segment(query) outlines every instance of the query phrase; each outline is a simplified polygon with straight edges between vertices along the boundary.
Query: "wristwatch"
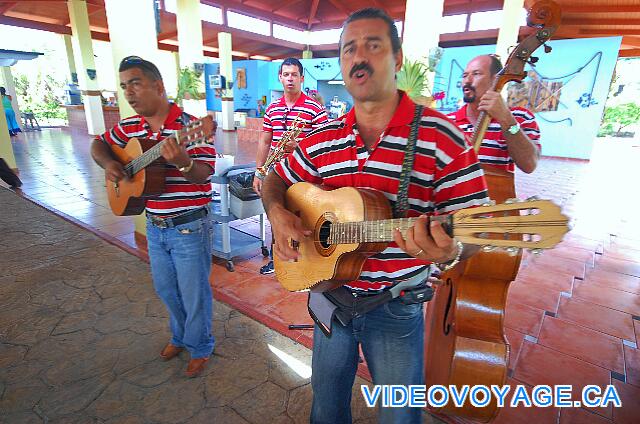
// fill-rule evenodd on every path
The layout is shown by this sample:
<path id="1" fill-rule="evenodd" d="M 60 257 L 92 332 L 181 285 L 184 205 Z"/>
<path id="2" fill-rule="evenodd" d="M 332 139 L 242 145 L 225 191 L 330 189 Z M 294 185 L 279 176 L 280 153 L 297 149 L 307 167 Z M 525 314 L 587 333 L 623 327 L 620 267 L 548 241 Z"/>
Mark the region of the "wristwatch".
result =
<path id="1" fill-rule="evenodd" d="M 505 130 L 503 132 L 513 135 L 517 134 L 520 130 L 520 126 L 517 122 Z"/>
<path id="2" fill-rule="evenodd" d="M 187 173 L 192 169 L 194 164 L 194 160 L 192 158 L 187 166 L 182 167 L 178 167 L 178 170 L 183 173 Z"/>

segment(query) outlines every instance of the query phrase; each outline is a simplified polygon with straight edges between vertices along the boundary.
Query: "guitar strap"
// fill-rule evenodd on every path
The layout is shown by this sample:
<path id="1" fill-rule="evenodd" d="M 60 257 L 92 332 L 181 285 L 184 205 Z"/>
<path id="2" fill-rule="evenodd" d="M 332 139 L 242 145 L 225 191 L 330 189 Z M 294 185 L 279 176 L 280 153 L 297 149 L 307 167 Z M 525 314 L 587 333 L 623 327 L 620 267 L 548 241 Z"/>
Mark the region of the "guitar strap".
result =
<path id="1" fill-rule="evenodd" d="M 308 308 L 310 315 L 325 336 L 330 337 L 334 318 L 338 320 L 342 325 L 346 326 L 354 316 L 362 315 L 389 301 L 400 296 L 404 304 L 422 303 L 431 299 L 433 292 L 432 288 L 424 283 L 429 275 L 429 266 L 424 271 L 409 279 L 395 284 L 391 289 L 374 296 L 364 297 L 354 297 L 350 290 L 343 286 L 328 292 L 322 293 L 311 292 L 308 301 Z M 398 218 L 405 217 L 408 210 L 408 188 L 410 180 L 410 174 L 413 167 L 417 136 L 424 106 L 416 105 L 414 117 L 411 123 L 410 133 L 405 151 L 396 202 L 394 206 L 394 216 Z"/>
<path id="2" fill-rule="evenodd" d="M 405 218 L 409 208 L 408 199 L 408 189 L 410 181 L 410 175 L 413 168 L 418 131 L 424 107 L 416 104 L 414 118 L 411 124 L 410 133 L 407 143 L 400 178 L 396 201 L 394 207 L 394 218 Z"/>

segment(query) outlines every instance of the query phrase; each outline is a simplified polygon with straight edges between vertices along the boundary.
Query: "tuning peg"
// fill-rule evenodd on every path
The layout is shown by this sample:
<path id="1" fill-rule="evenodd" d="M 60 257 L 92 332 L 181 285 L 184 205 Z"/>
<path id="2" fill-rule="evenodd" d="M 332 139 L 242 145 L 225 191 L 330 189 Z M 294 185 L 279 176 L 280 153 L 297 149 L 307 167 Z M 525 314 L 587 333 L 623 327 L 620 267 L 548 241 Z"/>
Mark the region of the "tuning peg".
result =
<path id="1" fill-rule="evenodd" d="M 516 256 L 519 252 L 520 249 L 516 247 L 509 247 L 504 250 L 511 256 Z"/>
<path id="2" fill-rule="evenodd" d="M 543 249 L 537 248 L 533 249 L 530 249 L 530 252 L 534 255 L 538 256 L 542 254 L 543 253 Z"/>
<path id="3" fill-rule="evenodd" d="M 552 47 L 546 44 L 544 44 L 544 49 L 545 53 L 550 53 L 552 51 Z"/>
<path id="4" fill-rule="evenodd" d="M 482 250 L 485 252 L 491 252 L 495 250 L 497 248 L 494 246 L 490 245 L 486 245 L 482 247 Z"/>
<path id="5" fill-rule="evenodd" d="M 488 206 L 494 206 L 496 205 L 496 201 L 491 199 L 490 200 L 482 205 L 483 206 L 487 207 Z"/>
<path id="6" fill-rule="evenodd" d="M 537 201 L 541 199 L 536 195 L 532 196 L 531 196 L 526 199 L 526 201 Z"/>
<path id="7" fill-rule="evenodd" d="M 531 65 L 535 65 L 538 62 L 539 58 L 537 57 L 531 56 L 529 60 L 529 62 Z"/>
<path id="8" fill-rule="evenodd" d="M 510 204 L 517 203 L 521 202 L 521 200 L 517 198 L 507 198 L 504 203 L 506 204 Z"/>

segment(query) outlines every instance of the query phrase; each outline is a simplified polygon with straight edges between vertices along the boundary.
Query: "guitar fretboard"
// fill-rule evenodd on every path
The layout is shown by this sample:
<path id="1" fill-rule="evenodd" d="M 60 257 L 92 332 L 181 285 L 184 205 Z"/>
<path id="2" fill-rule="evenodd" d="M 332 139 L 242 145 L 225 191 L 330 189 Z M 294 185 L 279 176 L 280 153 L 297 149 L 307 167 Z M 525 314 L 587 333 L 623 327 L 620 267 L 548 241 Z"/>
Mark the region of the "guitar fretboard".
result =
<path id="1" fill-rule="evenodd" d="M 408 229 L 412 227 L 418 218 L 398 218 L 394 219 L 356 222 L 334 223 L 331 226 L 330 233 L 327 241 L 332 244 L 371 243 L 393 241 L 394 231 L 397 229 L 404 235 Z M 429 220 L 436 220 L 442 223 L 449 223 L 451 217 L 447 216 L 431 216 Z"/>

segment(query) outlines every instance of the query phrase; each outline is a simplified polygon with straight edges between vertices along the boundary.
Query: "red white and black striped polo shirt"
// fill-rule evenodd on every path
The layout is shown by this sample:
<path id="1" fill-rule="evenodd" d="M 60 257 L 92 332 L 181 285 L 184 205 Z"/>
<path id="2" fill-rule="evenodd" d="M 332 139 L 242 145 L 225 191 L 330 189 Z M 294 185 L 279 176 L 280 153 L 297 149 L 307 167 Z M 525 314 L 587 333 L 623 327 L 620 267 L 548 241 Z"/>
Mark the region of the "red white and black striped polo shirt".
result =
<path id="1" fill-rule="evenodd" d="M 188 181 L 176 167 L 167 163 L 165 166 L 166 172 L 165 192 L 159 196 L 146 200 L 146 211 L 151 214 L 162 216 L 167 216 L 177 214 L 207 205 L 211 200 L 212 188 L 209 180 L 202 184 L 194 184 Z M 177 130 L 182 129 L 187 123 L 195 118 L 183 112 L 176 104 L 172 103 L 169 113 L 160 131 L 154 134 L 143 116 L 137 115 L 121 120 L 117 125 L 97 138 L 101 139 L 112 145 L 124 147 L 131 138 L 146 138 L 156 140 L 161 140 L 171 135 Z M 214 145 L 210 143 L 187 146 L 187 152 L 193 159 L 207 163 L 214 171 L 216 152 Z"/>
<path id="2" fill-rule="evenodd" d="M 487 129 L 478 154 L 478 158 L 480 162 L 490 164 L 511 172 L 515 172 L 515 165 L 509 154 L 507 145 L 500 125 L 496 120 L 492 119 Z M 534 116 L 529 110 L 521 107 L 510 108 L 512 113 L 524 134 L 535 144 L 540 152 L 541 146 L 539 142 L 540 134 L 539 128 Z M 465 105 L 457 111 L 449 114 L 446 116 L 453 120 L 459 128 L 463 130 L 469 138 L 473 132 L 475 126 L 467 119 L 467 109 L 468 105 Z"/>
<path id="3" fill-rule="evenodd" d="M 414 116 L 415 104 L 401 91 L 401 99 L 395 113 L 374 149 L 369 153 L 358 133 L 354 108 L 340 119 L 332 121 L 302 140 L 295 151 L 275 166 L 275 171 L 288 185 L 304 181 L 336 188 L 345 186 L 375 189 L 382 192 L 393 206 L 395 201 L 411 122 Z M 408 216 L 418 216 L 422 214 L 440 214 L 464 208 L 480 205 L 488 200 L 485 181 L 475 153 L 468 145 L 461 131 L 443 115 L 433 110 L 425 108 L 422 117 L 417 139 L 414 167 L 411 173 L 408 192 L 409 208 Z M 429 263 L 409 256 L 393 242 L 383 251 L 367 259 L 359 279 L 348 284 L 352 289 L 377 292 L 418 274 L 424 270 Z"/>
<path id="4" fill-rule="evenodd" d="M 325 108 L 316 101 L 303 93 L 300 96 L 292 108 L 288 108 L 284 96 L 269 105 L 265 112 L 263 122 L 263 131 L 272 133 L 272 138 L 271 149 L 276 148 L 284 132 L 291 128 L 294 120 L 299 115 L 304 125 L 299 138 L 304 138 L 312 131 L 318 128 L 328 121 Z"/>

